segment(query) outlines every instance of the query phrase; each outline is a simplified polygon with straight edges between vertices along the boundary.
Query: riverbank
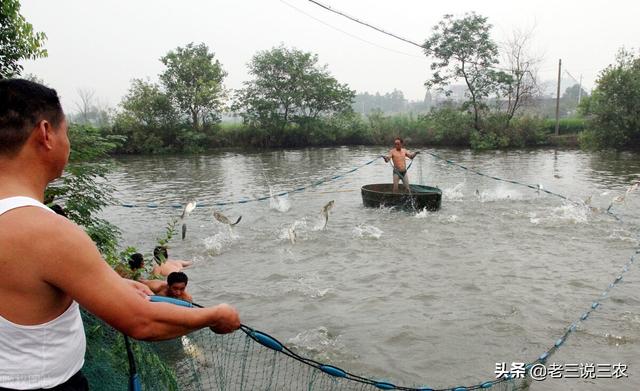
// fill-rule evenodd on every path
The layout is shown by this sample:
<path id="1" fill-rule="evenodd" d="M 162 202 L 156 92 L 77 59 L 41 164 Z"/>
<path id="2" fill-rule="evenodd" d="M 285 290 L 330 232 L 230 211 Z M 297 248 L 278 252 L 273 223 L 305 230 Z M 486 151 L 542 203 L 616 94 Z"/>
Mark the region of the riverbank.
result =
<path id="1" fill-rule="evenodd" d="M 562 119 L 560 123 L 560 138 L 551 136 L 555 133 L 555 121 L 533 117 L 519 117 L 509 120 L 503 115 L 488 115 L 481 131 L 474 129 L 470 114 L 454 109 L 444 108 L 425 115 L 405 114 L 386 116 L 381 113 L 374 113 L 365 117 L 354 113 L 309 121 L 302 124 L 289 124 L 280 128 L 262 128 L 242 123 L 221 123 L 198 130 L 185 126 L 170 128 L 145 127 L 127 128 L 114 126 L 100 130 L 106 135 L 118 137 L 123 141 L 114 152 L 121 154 L 146 154 L 195 153 L 222 148 L 266 149 L 279 148 L 322 147 L 360 145 L 372 146 L 376 145 L 385 146 L 391 145 L 395 136 L 403 137 L 411 146 L 459 147 L 480 150 L 524 148 L 550 146 L 579 147 L 578 135 L 586 126 L 586 120 L 575 118 Z"/>

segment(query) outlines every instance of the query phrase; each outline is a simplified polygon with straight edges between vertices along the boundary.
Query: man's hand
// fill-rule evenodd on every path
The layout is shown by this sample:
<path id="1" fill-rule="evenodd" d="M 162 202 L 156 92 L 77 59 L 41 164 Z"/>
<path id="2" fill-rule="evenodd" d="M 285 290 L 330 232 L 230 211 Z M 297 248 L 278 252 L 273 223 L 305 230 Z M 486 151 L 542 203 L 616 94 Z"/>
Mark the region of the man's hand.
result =
<path id="1" fill-rule="evenodd" d="M 388 163 L 389 159 L 389 157 L 387 156 L 382 156 L 382 157 L 385 161 L 385 163 Z"/>
<path id="2" fill-rule="evenodd" d="M 126 279 L 123 280 L 128 283 L 131 287 L 135 289 L 137 294 L 143 298 L 147 300 L 149 300 L 149 296 L 154 295 L 153 291 L 146 285 L 140 282 L 132 280 Z"/>
<path id="3" fill-rule="evenodd" d="M 223 334 L 230 333 L 236 330 L 240 327 L 240 319 L 238 313 L 236 309 L 226 304 L 220 304 L 215 307 L 215 318 L 210 326 L 211 330 L 218 334 Z"/>

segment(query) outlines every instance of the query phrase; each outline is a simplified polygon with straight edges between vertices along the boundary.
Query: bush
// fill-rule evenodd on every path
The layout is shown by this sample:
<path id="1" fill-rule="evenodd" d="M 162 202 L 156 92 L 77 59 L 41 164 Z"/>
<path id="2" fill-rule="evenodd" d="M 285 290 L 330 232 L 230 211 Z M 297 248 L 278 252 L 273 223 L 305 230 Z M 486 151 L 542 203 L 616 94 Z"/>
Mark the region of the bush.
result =
<path id="1" fill-rule="evenodd" d="M 570 134 L 576 134 L 580 133 L 584 131 L 587 125 L 587 120 L 584 118 L 561 118 L 559 122 L 559 135 Z M 556 123 L 555 119 L 546 119 L 543 126 L 544 130 L 547 134 L 555 134 L 555 127 Z"/>

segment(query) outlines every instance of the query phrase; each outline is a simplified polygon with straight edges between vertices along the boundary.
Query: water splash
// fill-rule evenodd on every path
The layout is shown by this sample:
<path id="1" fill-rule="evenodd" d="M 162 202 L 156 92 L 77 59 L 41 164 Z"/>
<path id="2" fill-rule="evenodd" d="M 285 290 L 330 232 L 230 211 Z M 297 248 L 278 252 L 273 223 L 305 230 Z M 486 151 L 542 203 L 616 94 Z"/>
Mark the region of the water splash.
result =
<path id="1" fill-rule="evenodd" d="M 305 217 L 304 219 L 296 220 L 293 224 L 280 228 L 278 235 L 278 241 L 291 241 L 290 230 L 295 232 L 296 242 L 300 239 L 302 233 L 305 233 L 307 225 L 307 221 Z"/>
<path id="2" fill-rule="evenodd" d="M 288 345 L 304 355 L 312 356 L 314 359 L 322 361 L 337 361 L 344 358 L 346 350 L 346 346 L 342 343 L 340 335 L 333 335 L 324 325 L 310 330 L 303 331 L 287 341 Z"/>
<path id="3" fill-rule="evenodd" d="M 290 210 L 291 206 L 291 204 L 287 195 L 282 196 L 278 196 L 272 195 L 270 199 L 269 200 L 269 205 L 270 209 L 276 210 L 276 211 L 284 213 Z"/>
<path id="4" fill-rule="evenodd" d="M 477 196 L 481 202 L 491 202 L 505 200 L 521 200 L 525 198 L 523 194 L 518 191 L 514 189 L 503 186 L 499 186 L 493 189 L 485 190 L 478 190 Z"/>
<path id="5" fill-rule="evenodd" d="M 372 239 L 379 239 L 384 232 L 380 229 L 371 225 L 361 224 L 353 228 L 353 234 L 355 238 Z"/>
<path id="6" fill-rule="evenodd" d="M 459 201 L 463 199 L 464 195 L 462 191 L 465 185 L 465 182 L 461 182 L 450 188 L 444 188 L 443 191 L 443 195 L 446 200 L 453 201 Z"/>
<path id="7" fill-rule="evenodd" d="M 575 224 L 584 224 L 588 223 L 591 212 L 588 208 L 578 205 L 567 203 L 551 209 L 543 215 L 540 215 L 536 212 L 530 212 L 528 215 L 532 224 L 538 225 L 542 223 L 545 224 L 570 223 Z"/>
<path id="8" fill-rule="evenodd" d="M 212 236 L 208 237 L 204 239 L 204 243 L 206 250 L 214 255 L 220 255 L 236 241 L 240 236 L 231 229 L 223 229 L 217 233 Z"/>

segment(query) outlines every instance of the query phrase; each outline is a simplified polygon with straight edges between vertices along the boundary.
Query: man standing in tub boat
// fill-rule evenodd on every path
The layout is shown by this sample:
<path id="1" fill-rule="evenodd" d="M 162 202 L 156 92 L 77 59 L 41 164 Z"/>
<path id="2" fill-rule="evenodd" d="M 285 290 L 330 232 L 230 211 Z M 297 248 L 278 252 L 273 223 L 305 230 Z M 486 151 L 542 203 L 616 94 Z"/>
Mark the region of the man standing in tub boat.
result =
<path id="1" fill-rule="evenodd" d="M 386 162 L 392 161 L 393 167 L 393 191 L 394 193 L 398 192 L 399 179 L 402 179 L 405 189 L 410 192 L 408 176 L 407 175 L 406 158 L 413 160 L 418 153 L 418 152 L 412 153 L 403 148 L 403 139 L 397 136 L 394 140 L 394 148 L 390 150 L 388 155 L 383 157 Z"/>
<path id="2" fill-rule="evenodd" d="M 241 327 L 237 310 L 225 304 L 207 308 L 187 308 L 165 303 L 151 303 L 147 297 L 152 293 L 146 286 L 138 282 L 121 278 L 102 258 L 95 245 L 81 227 L 51 211 L 42 203 L 46 186 L 61 175 L 68 160 L 70 148 L 67 123 L 56 91 L 36 83 L 15 79 L 0 81 L 0 275 L 4 276 L 0 290 L 0 390 L 19 390 L 50 389 L 70 391 L 88 389 L 88 383 L 80 371 L 84 363 L 86 341 L 79 306 L 93 313 L 118 330 L 137 339 L 156 340 L 173 338 L 207 326 L 217 333 L 229 333 Z"/>

